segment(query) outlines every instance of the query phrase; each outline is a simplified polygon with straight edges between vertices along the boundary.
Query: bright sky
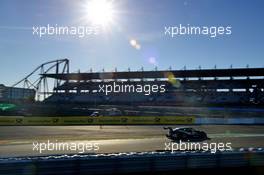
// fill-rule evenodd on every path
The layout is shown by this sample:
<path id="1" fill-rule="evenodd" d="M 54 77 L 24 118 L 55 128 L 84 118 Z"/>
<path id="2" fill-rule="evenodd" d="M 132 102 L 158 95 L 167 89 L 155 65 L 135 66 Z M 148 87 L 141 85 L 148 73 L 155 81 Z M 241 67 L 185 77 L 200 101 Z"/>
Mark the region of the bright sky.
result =
<path id="1" fill-rule="evenodd" d="M 109 20 L 105 21 L 96 10 L 89 10 L 99 16 L 93 22 L 103 23 L 107 30 L 96 36 L 83 38 L 69 37 L 65 36 L 40 38 L 32 35 L 32 27 L 42 25 L 60 25 L 75 26 L 88 24 L 85 18 L 88 0 L 44 0 L 0 0 L 0 6 L 0 84 L 11 85 L 42 63 L 47 61 L 64 58 L 69 58 L 71 63 L 71 72 L 79 69 L 84 72 L 91 68 L 95 71 L 105 70 L 112 71 L 117 67 L 117 71 L 124 71 L 129 67 L 133 70 L 138 70 L 143 66 L 145 70 L 154 70 L 156 65 L 159 70 L 171 68 L 176 69 L 181 69 L 185 66 L 190 69 L 198 68 L 200 64 L 202 68 L 213 68 L 215 64 L 220 68 L 228 68 L 232 63 L 234 67 L 244 67 L 248 64 L 252 67 L 264 67 L 264 35 L 263 31 L 264 25 L 264 0 L 237 0 L 233 1 L 227 0 L 118 0 L 110 0 L 112 13 L 107 13 L 106 6 L 103 15 L 108 14 Z M 164 36 L 164 26 L 176 26 L 180 24 L 203 26 L 232 26 L 232 35 L 217 38 L 190 36 L 171 38 Z M 130 39 L 135 39 L 140 45 L 140 49 L 130 46 L 137 44 Z"/>

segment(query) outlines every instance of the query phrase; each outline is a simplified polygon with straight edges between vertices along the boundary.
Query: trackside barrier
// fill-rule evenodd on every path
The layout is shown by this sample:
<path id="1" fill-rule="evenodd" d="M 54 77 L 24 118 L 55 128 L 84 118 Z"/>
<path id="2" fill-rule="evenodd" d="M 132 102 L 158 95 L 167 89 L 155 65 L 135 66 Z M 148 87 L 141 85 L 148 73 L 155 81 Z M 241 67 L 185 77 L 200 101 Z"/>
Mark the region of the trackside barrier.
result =
<path id="1" fill-rule="evenodd" d="M 260 118 L 245 118 L 234 117 L 230 118 L 195 118 L 195 124 L 208 124 L 231 125 L 245 124 L 246 125 L 257 125 L 264 124 L 264 117 Z"/>
<path id="2" fill-rule="evenodd" d="M 237 168 L 237 173 L 243 167 L 264 167 L 264 151 L 235 151 L 233 152 L 218 152 L 214 154 L 206 152 L 181 152 L 177 153 L 163 152 L 128 153 L 89 155 L 63 155 L 43 157 L 10 158 L 0 160 L 0 172 L 7 175 L 16 174 L 22 175 L 33 174 L 51 174 L 62 175 L 69 174 L 67 175 L 76 174 L 117 174 L 121 173 L 124 174 L 129 173 L 168 172 L 175 172 L 179 170 L 194 170 L 203 168 L 204 169 L 214 169 L 210 171 L 215 173 L 215 170 L 220 170 L 224 168 Z"/>
<path id="3" fill-rule="evenodd" d="M 264 118 L 234 118 L 236 117 L 230 118 L 204 118 L 188 116 L 143 116 L 145 117 L 137 116 L 111 116 L 89 117 L 25 117 L 21 116 L 15 117 L 6 116 L 4 117 L 0 117 L 0 126 L 21 126 L 44 125 L 42 126 L 51 125 L 191 125 L 195 124 L 200 125 L 206 124 L 223 125 L 237 125 L 241 124 L 250 125 L 257 125 L 264 124 Z"/>
<path id="4" fill-rule="evenodd" d="M 177 124 L 181 125 L 182 124 L 186 125 L 195 123 L 195 117 L 187 116 L 146 116 L 142 117 L 140 116 L 111 116 L 89 117 L 21 117 L 12 117 L 6 116 L 4 117 L 0 117 L 0 126 L 12 126 L 43 125 L 153 125 L 158 124 L 156 125 L 163 124 L 168 125 L 173 124 Z"/>

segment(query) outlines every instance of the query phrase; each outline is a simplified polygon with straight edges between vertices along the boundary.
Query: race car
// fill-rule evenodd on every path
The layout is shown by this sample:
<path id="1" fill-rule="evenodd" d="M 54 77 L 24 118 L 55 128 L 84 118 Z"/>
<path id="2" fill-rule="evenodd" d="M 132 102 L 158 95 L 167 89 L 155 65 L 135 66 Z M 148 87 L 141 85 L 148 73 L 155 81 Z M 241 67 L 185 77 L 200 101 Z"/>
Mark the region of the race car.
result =
<path id="1" fill-rule="evenodd" d="M 201 142 L 206 140 L 210 140 L 210 138 L 208 138 L 206 133 L 203 131 L 199 131 L 192 128 L 186 127 L 172 129 L 171 127 L 164 127 L 164 129 L 169 130 L 167 134 L 166 135 L 167 138 L 173 141 L 180 142 L 178 141 L 189 142 Z"/>

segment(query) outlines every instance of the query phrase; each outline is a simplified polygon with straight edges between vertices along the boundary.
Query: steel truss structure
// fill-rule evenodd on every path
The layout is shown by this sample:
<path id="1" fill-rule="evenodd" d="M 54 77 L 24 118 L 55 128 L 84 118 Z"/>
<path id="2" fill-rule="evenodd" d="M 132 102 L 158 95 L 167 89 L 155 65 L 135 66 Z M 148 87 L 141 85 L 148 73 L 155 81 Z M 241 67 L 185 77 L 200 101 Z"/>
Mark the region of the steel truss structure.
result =
<path id="1" fill-rule="evenodd" d="M 60 59 L 56 60 L 50 61 L 44 63 L 40 65 L 36 68 L 30 73 L 22 79 L 11 86 L 14 88 L 18 87 L 26 89 L 34 89 L 36 92 L 36 101 L 40 101 L 45 99 L 55 91 L 52 90 L 56 89 L 56 87 L 60 86 L 62 80 L 56 79 L 51 80 L 54 82 L 53 87 L 48 86 L 50 85 L 50 84 L 47 76 L 43 76 L 48 73 L 61 74 L 69 74 L 69 60 L 67 59 Z"/>

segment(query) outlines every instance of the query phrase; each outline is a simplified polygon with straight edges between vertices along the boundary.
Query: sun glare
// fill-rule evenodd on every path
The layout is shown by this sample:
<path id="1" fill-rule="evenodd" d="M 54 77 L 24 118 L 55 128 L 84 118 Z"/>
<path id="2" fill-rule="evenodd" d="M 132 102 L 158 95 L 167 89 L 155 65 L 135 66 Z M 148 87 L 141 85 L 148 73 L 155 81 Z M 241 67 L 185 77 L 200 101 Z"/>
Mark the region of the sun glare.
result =
<path id="1" fill-rule="evenodd" d="M 111 0 L 89 0 L 86 5 L 87 17 L 90 23 L 91 22 L 92 24 L 106 26 L 113 21 L 114 15 L 114 13 L 113 4 Z"/>

